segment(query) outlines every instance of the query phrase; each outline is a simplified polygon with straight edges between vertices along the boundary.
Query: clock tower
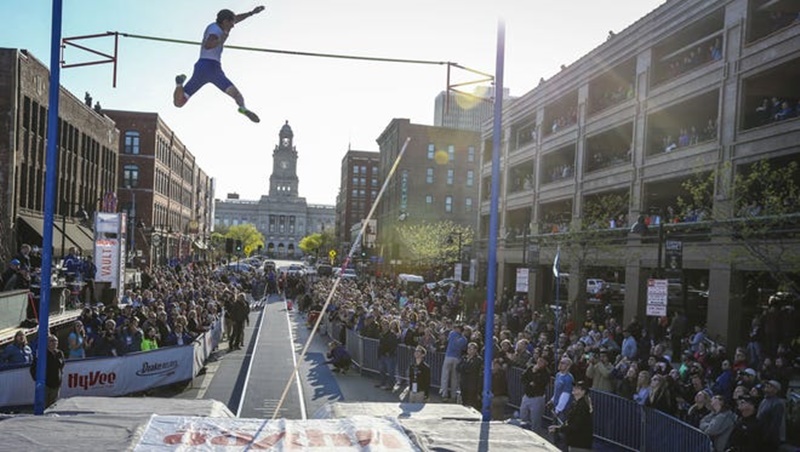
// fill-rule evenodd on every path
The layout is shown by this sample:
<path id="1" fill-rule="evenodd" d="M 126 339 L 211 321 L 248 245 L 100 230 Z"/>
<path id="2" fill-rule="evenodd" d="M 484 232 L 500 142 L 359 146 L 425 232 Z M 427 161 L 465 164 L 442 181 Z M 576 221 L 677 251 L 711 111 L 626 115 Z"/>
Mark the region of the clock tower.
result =
<path id="1" fill-rule="evenodd" d="M 269 197 L 298 197 L 298 178 L 296 172 L 297 152 L 293 144 L 293 131 L 286 120 L 279 133 L 279 143 L 275 147 L 273 153 L 273 172 L 270 178 L 270 182 Z"/>

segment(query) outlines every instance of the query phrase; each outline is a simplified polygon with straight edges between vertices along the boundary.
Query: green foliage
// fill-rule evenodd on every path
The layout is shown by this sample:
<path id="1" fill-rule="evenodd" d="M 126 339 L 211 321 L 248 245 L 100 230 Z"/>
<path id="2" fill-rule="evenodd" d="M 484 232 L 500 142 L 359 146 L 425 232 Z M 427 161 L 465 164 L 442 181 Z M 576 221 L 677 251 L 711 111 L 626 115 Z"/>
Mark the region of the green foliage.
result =
<path id="1" fill-rule="evenodd" d="M 677 202 L 678 212 L 681 217 L 686 217 L 690 215 L 695 215 L 700 218 L 711 218 L 713 214 L 712 209 L 717 172 L 698 173 L 690 178 L 682 183 L 682 188 L 689 194 L 686 196 L 677 196 Z"/>
<path id="2" fill-rule="evenodd" d="M 326 255 L 330 249 L 336 249 L 336 239 L 333 230 L 326 230 L 320 233 L 313 233 L 301 239 L 298 246 L 304 253 L 317 255 L 318 251 L 320 255 Z"/>
<path id="3" fill-rule="evenodd" d="M 713 221 L 715 234 L 727 237 L 730 241 L 725 254 L 732 263 L 739 261 L 759 263 L 781 287 L 796 294 L 797 290 L 790 274 L 800 272 L 800 248 L 795 232 L 800 224 L 800 204 L 800 174 L 797 161 L 781 162 L 771 162 L 767 160 L 761 160 L 754 163 L 737 167 L 731 188 L 732 198 L 728 202 L 730 208 L 715 208 L 709 218 Z M 683 183 L 683 187 L 689 194 L 688 199 L 680 199 L 678 204 L 683 215 L 693 209 L 699 209 L 703 212 L 712 212 L 711 206 L 714 199 L 714 181 L 721 177 L 729 166 L 709 173 L 696 175 Z"/>
<path id="4" fill-rule="evenodd" d="M 797 161 L 791 161 L 787 165 L 773 166 L 766 159 L 750 165 L 745 171 L 738 172 L 735 178 L 735 195 L 737 216 L 775 216 L 785 215 L 797 212 L 800 198 L 800 187 L 797 179 L 799 174 Z"/>
<path id="5" fill-rule="evenodd" d="M 621 214 L 627 214 L 629 209 L 629 198 L 627 193 L 605 193 L 593 197 L 586 200 L 583 207 L 582 224 L 582 230 L 593 229 L 605 229 L 609 228 L 609 222 L 611 218 L 616 218 Z"/>
<path id="6" fill-rule="evenodd" d="M 253 224 L 243 224 L 239 225 L 235 225 L 230 227 L 225 235 L 225 238 L 231 238 L 235 240 L 241 240 L 242 242 L 245 254 L 248 255 L 258 248 L 258 246 L 264 246 L 264 237 Z M 223 242 L 223 250 L 224 248 L 224 240 Z"/>
<path id="7" fill-rule="evenodd" d="M 462 250 L 473 242 L 474 232 L 470 227 L 456 224 L 451 221 L 443 221 L 433 223 L 401 224 L 396 227 L 397 237 L 403 250 L 403 254 L 409 257 L 412 261 L 432 263 L 439 262 L 454 262 L 458 260 L 459 242 L 460 238 Z"/>

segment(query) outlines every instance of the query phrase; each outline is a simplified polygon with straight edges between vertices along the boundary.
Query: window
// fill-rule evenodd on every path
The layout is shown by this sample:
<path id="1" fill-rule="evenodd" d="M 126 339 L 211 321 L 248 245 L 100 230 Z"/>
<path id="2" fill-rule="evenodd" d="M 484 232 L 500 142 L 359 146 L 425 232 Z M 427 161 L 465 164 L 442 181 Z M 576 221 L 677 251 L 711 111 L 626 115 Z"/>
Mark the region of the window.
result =
<path id="1" fill-rule="evenodd" d="M 475 158 L 475 147 L 473 146 L 469 146 L 468 149 L 468 162 L 474 162 Z"/>
<path id="2" fill-rule="evenodd" d="M 124 165 L 123 170 L 123 181 L 122 185 L 126 187 L 138 187 L 139 183 L 139 167 L 136 165 Z"/>
<path id="3" fill-rule="evenodd" d="M 433 203 L 433 196 L 431 195 L 426 195 L 425 200 L 427 207 L 431 207 L 431 206 Z"/>
<path id="4" fill-rule="evenodd" d="M 435 146 L 433 143 L 429 143 L 431 144 L 428 144 L 427 155 L 428 160 L 432 160 L 434 159 L 435 151 Z"/>
<path id="5" fill-rule="evenodd" d="M 353 171 L 352 171 L 354 175 L 360 174 L 359 173 L 359 167 L 358 165 L 354 165 L 353 167 Z"/>
<path id="6" fill-rule="evenodd" d="M 378 179 L 376 178 L 372 178 L 371 180 L 371 184 L 373 187 L 377 187 L 378 185 Z"/>
<path id="7" fill-rule="evenodd" d="M 466 199 L 465 197 L 465 211 L 468 212 L 472 212 L 473 208 L 473 202 L 471 197 L 467 197 Z"/>
<path id="8" fill-rule="evenodd" d="M 453 200 L 452 196 L 446 196 L 445 199 L 445 212 L 449 213 L 453 211 Z"/>
<path id="9" fill-rule="evenodd" d="M 454 169 L 448 169 L 447 172 L 447 184 L 449 185 L 453 185 L 454 181 Z"/>
<path id="10" fill-rule="evenodd" d="M 449 145 L 448 148 L 448 162 L 450 163 L 454 163 L 455 153 L 454 145 Z"/>
<path id="11" fill-rule="evenodd" d="M 140 135 L 138 131 L 126 131 L 124 135 L 124 153 L 129 154 L 140 154 Z"/>
<path id="12" fill-rule="evenodd" d="M 468 170 L 467 173 L 466 181 L 466 185 L 470 187 L 473 186 L 474 182 L 474 171 L 472 170 Z"/>
<path id="13" fill-rule="evenodd" d="M 361 174 L 364 176 L 366 176 L 367 172 L 367 170 L 366 166 L 361 166 Z"/>
<path id="14" fill-rule="evenodd" d="M 434 172 L 433 168 L 427 168 L 426 177 L 426 181 L 428 184 L 432 184 L 434 180 Z"/>

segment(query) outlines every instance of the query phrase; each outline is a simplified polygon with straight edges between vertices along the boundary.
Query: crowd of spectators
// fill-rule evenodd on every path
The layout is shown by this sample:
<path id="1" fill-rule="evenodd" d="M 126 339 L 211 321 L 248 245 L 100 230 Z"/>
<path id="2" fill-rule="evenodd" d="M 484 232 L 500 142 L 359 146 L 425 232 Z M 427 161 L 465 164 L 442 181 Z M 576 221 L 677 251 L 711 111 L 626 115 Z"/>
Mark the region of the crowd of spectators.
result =
<path id="1" fill-rule="evenodd" d="M 763 450 L 774 450 L 785 438 L 786 415 L 784 402 L 798 348 L 798 317 L 792 305 L 771 305 L 764 315 L 756 317 L 747 343 L 729 353 L 725 347 L 708 341 L 702 325 L 690 325 L 682 313 L 643 324 L 635 320 L 625 326 L 608 311 L 588 311 L 584 324 L 577 325 L 570 314 L 556 326 L 553 318 L 533 311 L 526 300 L 504 297 L 497 302 L 494 335 L 484 338 L 485 310 L 463 312 L 463 288 L 456 284 L 413 292 L 385 277 L 369 281 L 343 281 L 328 308 L 328 318 L 358 332 L 361 336 L 378 340 L 381 379 L 377 386 L 388 390 L 396 389 L 397 346 L 403 344 L 445 354 L 439 393 L 444 401 L 460 398 L 463 404 L 480 408 L 482 363 L 480 358 L 485 346 L 494 346 L 493 395 L 507 396 L 505 373 L 512 367 L 522 368 L 525 390 L 520 415 L 533 425 L 540 426 L 545 385 L 555 382 L 556 390 L 550 405 L 558 413 L 566 413 L 569 404 L 558 393 L 568 393 L 573 382 L 585 381 L 598 391 L 613 393 L 681 419 L 707 432 L 719 451 L 730 445 L 746 451 L 748 442 L 756 440 Z M 333 282 L 323 278 L 301 298 L 300 309 L 304 312 L 320 311 Z M 346 343 L 344 329 L 336 340 Z M 554 363 L 559 363 L 559 373 L 553 374 Z"/>
<path id="2" fill-rule="evenodd" d="M 574 165 L 565 163 L 563 164 L 552 165 L 549 170 L 546 171 L 548 178 L 549 176 L 548 182 L 553 182 L 565 179 L 570 178 L 574 175 Z"/>
<path id="3" fill-rule="evenodd" d="M 695 48 L 686 50 L 671 58 L 667 63 L 667 75 L 665 79 L 671 79 L 707 63 L 714 61 L 718 61 L 722 59 L 722 46 L 719 38 L 714 38 L 704 43 L 699 45 Z"/>
<path id="4" fill-rule="evenodd" d="M 759 126 L 781 121 L 797 117 L 800 117 L 800 99 L 798 100 L 774 96 L 770 98 L 763 98 L 761 103 L 756 109 L 756 125 Z"/>
<path id="5" fill-rule="evenodd" d="M 577 123 L 577 111 L 576 107 L 571 107 L 563 114 L 559 115 L 552 120 L 551 125 L 550 132 L 553 134 L 565 129 Z"/>
<path id="6" fill-rule="evenodd" d="M 632 154 L 632 147 L 630 143 L 622 144 L 603 146 L 603 150 L 591 149 L 591 157 L 587 163 L 587 172 L 595 171 L 606 168 L 631 162 Z"/>
<path id="7" fill-rule="evenodd" d="M 117 302 L 107 305 L 101 303 L 86 304 L 77 320 L 71 324 L 62 348 L 68 360 L 89 357 L 118 356 L 172 346 L 190 345 L 199 335 L 207 331 L 221 317 L 223 306 L 228 314 L 236 312 L 235 302 L 258 286 L 265 287 L 265 278 L 253 274 L 214 270 L 207 266 L 198 263 L 182 267 L 161 267 L 143 272 L 143 289 L 127 289 Z M 0 356 L 0 365 L 30 364 L 32 353 L 23 332 L 16 333 L 14 342 L 8 345 Z M 227 322 L 226 335 L 235 341 L 231 323 Z"/>
<path id="8" fill-rule="evenodd" d="M 594 110 L 595 112 L 600 111 L 624 101 L 632 99 L 634 96 L 634 87 L 632 83 L 626 84 L 628 85 L 620 84 L 613 88 L 605 90 L 601 96 L 595 101 Z"/>
<path id="9" fill-rule="evenodd" d="M 669 153 L 678 149 L 695 145 L 701 142 L 712 140 L 717 138 L 717 121 L 713 118 L 709 118 L 704 126 L 700 125 L 688 125 L 673 131 L 662 131 L 665 133 L 660 139 L 660 149 L 665 153 Z"/>

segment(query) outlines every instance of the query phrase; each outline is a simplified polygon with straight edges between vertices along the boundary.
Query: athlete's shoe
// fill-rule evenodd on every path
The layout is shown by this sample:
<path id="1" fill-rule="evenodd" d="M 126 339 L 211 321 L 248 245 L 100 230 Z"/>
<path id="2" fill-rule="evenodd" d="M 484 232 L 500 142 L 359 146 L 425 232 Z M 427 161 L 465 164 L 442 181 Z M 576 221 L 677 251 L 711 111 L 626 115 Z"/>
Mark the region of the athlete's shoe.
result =
<path id="1" fill-rule="evenodd" d="M 239 112 L 247 117 L 252 121 L 256 123 L 260 123 L 260 119 L 257 114 L 241 106 L 238 110 Z"/>
<path id="2" fill-rule="evenodd" d="M 177 85 L 183 85 L 187 78 L 188 77 L 184 74 L 181 74 L 176 76 L 175 81 Z"/>

